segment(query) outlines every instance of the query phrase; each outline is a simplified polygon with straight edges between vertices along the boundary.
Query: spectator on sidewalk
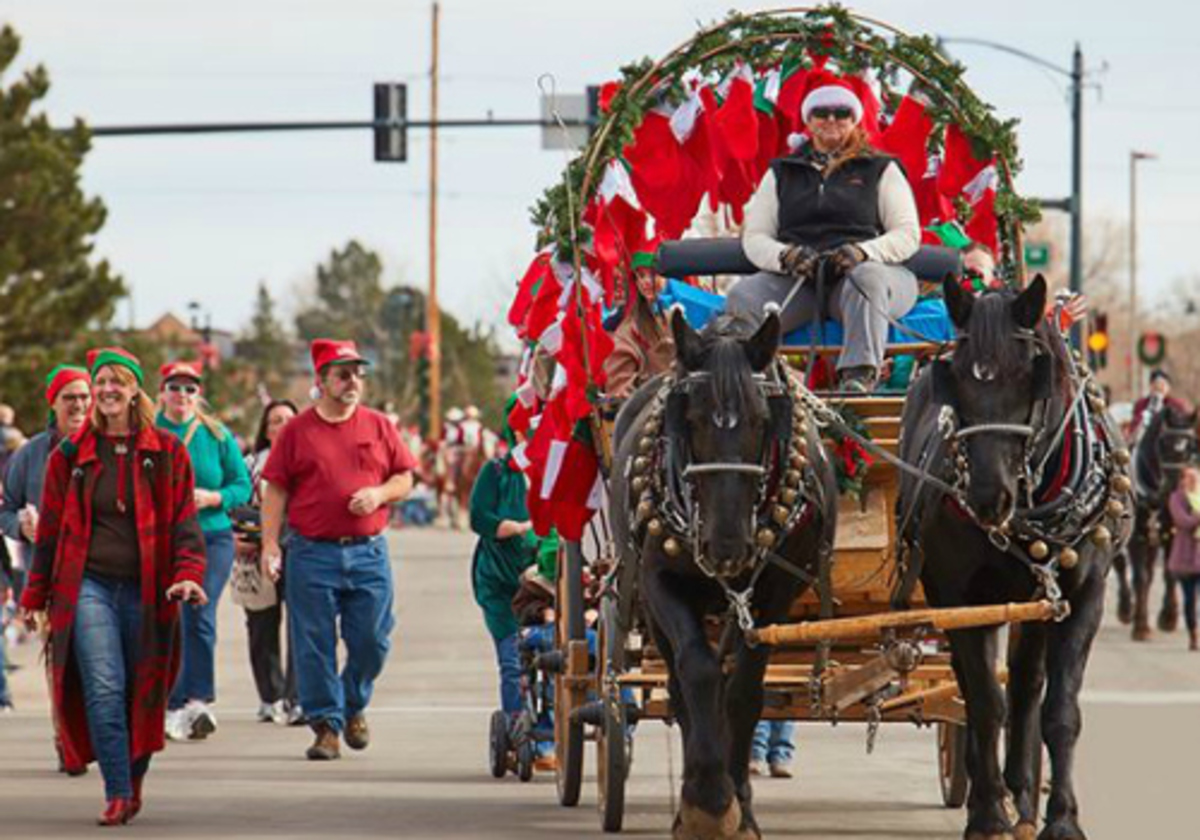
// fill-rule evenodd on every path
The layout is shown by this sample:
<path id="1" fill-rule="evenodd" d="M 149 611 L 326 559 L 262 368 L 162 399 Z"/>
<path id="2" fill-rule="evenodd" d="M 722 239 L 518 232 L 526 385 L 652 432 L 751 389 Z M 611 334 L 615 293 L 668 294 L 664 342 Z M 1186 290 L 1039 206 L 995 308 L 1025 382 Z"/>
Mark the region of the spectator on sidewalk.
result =
<path id="1" fill-rule="evenodd" d="M 227 511 L 248 501 L 251 494 L 250 478 L 234 436 L 204 407 L 200 364 L 178 361 L 161 366 L 158 426 L 180 438 L 191 457 L 195 479 L 195 501 L 204 538 L 207 561 L 204 583 L 206 603 L 185 605 L 181 611 L 183 665 L 171 693 L 165 735 L 174 740 L 203 739 L 217 730 L 216 718 L 210 706 L 216 699 L 215 650 L 217 635 L 217 607 L 232 571 L 234 556 L 232 524 Z"/>
<path id="2" fill-rule="evenodd" d="M 367 748 L 370 738 L 365 712 L 390 647 L 393 626 L 393 582 L 385 536 L 389 506 L 410 492 L 415 461 L 386 416 L 362 405 L 368 364 L 351 341 L 316 339 L 310 347 L 319 399 L 285 426 L 273 447 L 264 472 L 267 485 L 263 501 L 263 566 L 276 581 L 282 568 L 281 532 L 286 508 L 289 531 L 285 585 L 299 699 L 316 737 L 306 754 L 311 761 L 339 759 L 341 735 L 352 750 Z M 347 653 L 342 674 L 337 674 L 338 626 Z"/>
<path id="3" fill-rule="evenodd" d="M 107 806 L 98 819 L 101 825 L 120 825 L 132 819 L 142 808 L 144 779 L 153 753 L 163 749 L 166 697 L 179 668 L 178 601 L 204 604 L 204 545 L 193 497 L 192 462 L 176 437 L 155 428 L 153 400 L 140 388 L 145 378 L 137 358 L 118 347 L 89 352 L 88 360 L 97 396 L 88 425 L 52 452 L 47 468 L 32 567 L 21 605 L 26 624 L 35 628 L 45 610 L 50 632 L 49 653 L 53 669 L 53 714 L 59 728 L 65 764 L 70 771 L 98 760 L 104 780 Z"/>

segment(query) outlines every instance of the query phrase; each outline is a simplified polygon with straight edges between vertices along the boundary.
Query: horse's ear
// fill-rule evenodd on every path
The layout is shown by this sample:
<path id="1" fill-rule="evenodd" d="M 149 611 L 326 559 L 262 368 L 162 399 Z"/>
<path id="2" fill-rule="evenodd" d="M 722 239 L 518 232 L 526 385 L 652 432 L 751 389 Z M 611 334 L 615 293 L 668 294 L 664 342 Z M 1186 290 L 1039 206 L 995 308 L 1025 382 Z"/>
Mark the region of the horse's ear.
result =
<path id="1" fill-rule="evenodd" d="M 1043 275 L 1039 273 L 1017 297 L 1012 304 L 1012 315 L 1018 327 L 1031 330 L 1037 326 L 1045 311 L 1047 292 L 1047 285 Z"/>
<path id="2" fill-rule="evenodd" d="M 677 359 L 685 371 L 696 371 L 702 366 L 702 342 L 700 336 L 688 323 L 682 306 L 674 306 L 670 311 L 670 324 L 676 349 Z"/>
<path id="3" fill-rule="evenodd" d="M 760 373 L 766 370 L 773 361 L 780 342 L 781 334 L 781 326 L 778 306 L 770 305 L 766 308 L 763 320 L 755 332 L 744 344 L 744 349 L 751 368 L 755 373 Z"/>
<path id="4" fill-rule="evenodd" d="M 974 301 L 973 295 L 962 288 L 953 276 L 947 276 L 943 281 L 943 293 L 946 306 L 952 322 L 961 330 L 965 330 L 969 321 Z"/>

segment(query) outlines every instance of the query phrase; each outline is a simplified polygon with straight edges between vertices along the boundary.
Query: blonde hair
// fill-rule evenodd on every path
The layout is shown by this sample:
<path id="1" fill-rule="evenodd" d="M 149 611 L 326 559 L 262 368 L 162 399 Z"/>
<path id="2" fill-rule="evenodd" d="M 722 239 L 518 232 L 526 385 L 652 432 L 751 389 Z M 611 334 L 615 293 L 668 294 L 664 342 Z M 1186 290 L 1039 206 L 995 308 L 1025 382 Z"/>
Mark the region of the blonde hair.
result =
<path id="1" fill-rule="evenodd" d="M 225 428 L 212 412 L 207 402 L 200 395 L 194 411 L 195 416 L 218 442 L 224 441 L 226 433 Z M 165 399 L 160 390 L 160 395 L 156 403 L 157 412 L 166 413 Z M 165 381 L 162 385 L 165 389 Z"/>
<path id="2" fill-rule="evenodd" d="M 832 156 L 824 172 L 826 176 L 833 174 L 836 170 L 851 160 L 861 157 L 875 157 L 879 152 L 871 145 L 866 131 L 860 123 L 854 127 L 845 144 L 836 152 Z"/>
<path id="3" fill-rule="evenodd" d="M 127 387 L 132 386 L 135 390 L 130 406 L 130 430 L 137 431 L 143 428 L 153 428 L 155 424 L 155 415 L 154 400 L 142 390 L 133 371 L 123 365 L 117 364 L 109 364 L 101 367 L 95 373 L 108 368 L 122 385 Z M 90 414 L 91 424 L 101 433 L 107 432 L 107 420 L 99 409 L 99 401 L 94 399 Z"/>

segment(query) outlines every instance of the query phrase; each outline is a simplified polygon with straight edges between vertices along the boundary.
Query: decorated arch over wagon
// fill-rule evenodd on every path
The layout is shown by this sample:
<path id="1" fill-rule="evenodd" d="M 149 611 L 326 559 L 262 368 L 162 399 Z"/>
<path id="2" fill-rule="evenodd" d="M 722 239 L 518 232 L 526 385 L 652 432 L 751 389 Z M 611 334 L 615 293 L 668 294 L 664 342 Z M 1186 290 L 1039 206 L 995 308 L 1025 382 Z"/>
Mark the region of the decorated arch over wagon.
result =
<path id="1" fill-rule="evenodd" d="M 569 163 L 561 181 L 548 189 L 533 207 L 539 251 L 519 285 L 508 319 L 530 350 L 555 359 L 555 373 L 538 389 L 527 358 L 512 424 L 531 433 L 525 457 L 531 485 L 533 516 L 572 534 L 575 520 L 586 521 L 599 479 L 581 421 L 591 416 L 604 387 L 603 363 L 613 344 L 602 327 L 604 311 L 619 298 L 634 256 L 662 240 L 684 238 L 702 215 L 733 231 L 771 161 L 803 143 L 800 104 L 809 90 L 832 81 L 852 87 L 865 108 L 862 123 L 873 145 L 900 161 L 916 197 L 924 237 L 929 243 L 979 241 L 997 253 L 1000 276 L 1017 285 L 1024 284 L 1021 227 L 1038 216 L 1036 205 L 1015 193 L 1014 180 L 1020 169 L 1014 120 L 1003 120 L 965 84 L 965 67 L 941 55 L 933 38 L 913 35 L 837 5 L 731 14 L 656 60 L 646 58 L 628 65 L 600 91 L 601 119 L 583 152 Z"/>

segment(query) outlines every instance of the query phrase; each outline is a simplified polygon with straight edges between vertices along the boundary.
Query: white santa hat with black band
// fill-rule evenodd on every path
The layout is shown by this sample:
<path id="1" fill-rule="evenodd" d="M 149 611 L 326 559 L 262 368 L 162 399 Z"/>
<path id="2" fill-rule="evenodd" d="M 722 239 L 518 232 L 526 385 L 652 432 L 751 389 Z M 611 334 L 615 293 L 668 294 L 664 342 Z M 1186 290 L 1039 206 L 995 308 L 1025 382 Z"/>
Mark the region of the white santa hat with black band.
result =
<path id="1" fill-rule="evenodd" d="M 852 111 L 854 121 L 856 125 L 863 117 L 863 106 L 861 101 L 855 93 L 847 86 L 840 84 L 827 84 L 812 90 L 806 95 L 802 103 L 801 110 L 802 121 L 807 123 L 813 110 L 819 108 L 846 108 Z"/>

